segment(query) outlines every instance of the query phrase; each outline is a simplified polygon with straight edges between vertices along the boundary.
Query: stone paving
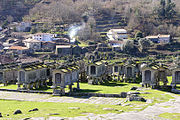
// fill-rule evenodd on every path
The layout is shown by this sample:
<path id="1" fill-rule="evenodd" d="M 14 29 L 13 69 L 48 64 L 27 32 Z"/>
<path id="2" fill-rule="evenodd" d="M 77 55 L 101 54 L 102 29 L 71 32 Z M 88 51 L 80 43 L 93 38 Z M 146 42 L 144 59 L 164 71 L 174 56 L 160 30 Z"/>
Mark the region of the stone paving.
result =
<path id="1" fill-rule="evenodd" d="M 87 114 L 87 116 L 82 116 L 71 118 L 53 117 L 49 117 L 48 120 L 166 120 L 168 119 L 158 117 L 158 115 L 162 114 L 163 113 L 180 113 L 180 96 L 175 95 L 171 95 L 175 97 L 175 99 L 173 99 L 167 102 L 162 103 L 158 103 L 152 106 L 149 106 L 145 109 L 143 111 L 137 112 L 136 111 L 126 112 L 119 114 L 114 113 L 102 114 L 97 115 L 92 113 Z M 45 120 L 45 118 L 41 117 L 43 118 L 32 118 L 32 120 Z"/>
<path id="2" fill-rule="evenodd" d="M 67 103 L 81 103 L 98 104 L 105 104 L 118 105 L 122 103 L 125 99 L 121 98 L 113 98 L 97 97 L 52 97 L 52 95 L 42 94 L 25 93 L 18 93 L 10 92 L 0 91 L 0 99 L 12 100 L 29 101 L 46 102 L 50 102 Z"/>
<path id="3" fill-rule="evenodd" d="M 135 111 L 128 112 L 124 112 L 120 114 L 113 113 L 103 114 L 95 115 L 97 114 L 89 113 L 85 115 L 87 116 L 82 116 L 71 118 L 52 117 L 52 116 L 47 119 L 46 119 L 43 117 L 35 118 L 31 118 L 31 120 L 167 120 L 165 119 L 157 116 L 163 113 L 180 113 L 180 96 L 174 94 L 168 93 L 166 94 L 170 94 L 175 98 L 167 102 L 161 103 L 156 103 L 155 105 L 151 106 L 149 106 L 145 109 L 139 112 Z M 72 97 L 53 97 L 50 95 L 41 94 L 21 93 L 5 92 L 0 91 L 0 99 L 15 100 L 31 101 L 46 102 L 72 103 L 73 102 L 82 103 L 101 104 L 118 104 L 124 101 L 126 99 L 118 98 L 112 98 L 92 97 L 89 98 L 85 97 L 76 98 Z"/>

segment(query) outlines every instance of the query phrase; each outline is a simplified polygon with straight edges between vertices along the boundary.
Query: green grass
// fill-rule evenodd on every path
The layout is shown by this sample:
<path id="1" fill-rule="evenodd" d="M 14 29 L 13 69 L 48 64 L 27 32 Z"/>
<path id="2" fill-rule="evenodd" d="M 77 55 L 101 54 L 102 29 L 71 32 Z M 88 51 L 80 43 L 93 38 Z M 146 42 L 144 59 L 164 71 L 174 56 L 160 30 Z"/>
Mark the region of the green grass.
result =
<path id="1" fill-rule="evenodd" d="M 160 117 L 172 120 L 180 120 L 180 113 L 163 113 L 158 116 Z"/>
<path id="2" fill-rule="evenodd" d="M 120 94 L 122 92 L 126 92 L 131 91 L 130 89 L 134 86 L 138 87 L 142 86 L 140 84 L 130 83 L 113 82 L 110 83 L 102 85 L 90 85 L 86 83 L 80 83 L 80 85 L 81 91 L 79 92 L 89 92 L 93 93 L 114 94 Z M 163 91 L 151 89 L 149 89 L 151 88 L 147 89 L 139 92 L 148 92 L 151 94 L 141 94 L 141 96 L 147 99 L 152 99 L 155 101 L 152 103 L 157 103 L 169 101 L 167 100 L 172 99 L 174 98 L 170 95 L 165 93 L 167 93 L 167 91 Z M 0 87 L 2 89 L 17 89 L 17 85 L 8 85 L 10 86 L 6 86 Z M 38 90 L 48 92 L 53 92 L 53 89 L 49 88 L 51 87 L 49 86 L 46 88 L 41 88 L 36 90 Z M 69 91 L 68 87 L 64 90 L 66 90 L 67 93 Z M 78 86 L 77 85 L 76 82 L 73 86 L 74 87 Z"/>
<path id="3" fill-rule="evenodd" d="M 9 89 L 16 90 L 17 89 L 17 85 L 12 84 L 14 85 L 3 86 L 3 84 L 0 84 L 0 89 Z"/>
<path id="4" fill-rule="evenodd" d="M 78 41 L 81 43 L 77 44 L 81 47 L 88 47 L 89 46 L 88 43 L 82 41 Z"/>
<path id="5" fill-rule="evenodd" d="M 170 100 L 171 99 L 175 99 L 170 95 L 165 93 L 168 93 L 164 91 L 149 89 L 144 90 L 139 92 L 148 92 L 151 94 L 141 94 L 140 96 L 144 97 L 146 99 L 152 99 L 153 101 L 154 102 L 148 104 L 143 102 L 135 102 L 137 101 L 130 102 L 126 102 L 132 104 L 129 106 L 123 106 L 123 107 L 119 105 L 101 105 L 77 103 L 58 103 L 38 102 L 32 102 L 18 101 L 14 101 L 0 100 L 0 110 L 4 116 L 7 114 L 11 115 L 7 118 L 12 118 L 12 117 L 16 119 L 28 117 L 48 117 L 49 112 L 50 113 L 59 113 L 61 117 L 72 117 L 85 115 L 81 113 L 85 113 L 105 114 L 110 113 L 119 113 L 118 110 L 129 111 L 140 111 L 144 109 L 149 106 L 153 105 L 156 103 L 166 102 Z M 103 85 L 90 85 L 86 83 L 80 83 L 80 86 L 82 90 L 81 92 L 85 92 L 104 93 L 114 93 L 118 94 L 121 92 L 126 92 L 130 91 L 130 88 L 134 86 L 140 87 L 140 85 L 138 84 L 129 83 L 111 82 L 111 83 Z M 16 110 L 17 109 L 21 109 L 23 113 L 22 115 L 12 115 L 14 110 Z M 1 88 L 16 89 L 18 85 L 8 85 L 10 86 L 0 87 Z M 36 112 L 34 112 L 30 113 L 27 111 L 34 108 L 38 108 L 40 110 Z M 80 110 L 69 110 L 68 107 L 80 107 Z M 112 108 L 117 109 L 112 111 L 107 111 L 101 110 L 104 108 Z M 48 88 L 42 88 L 38 90 L 40 90 L 52 92 L 52 89 Z M 125 98 L 120 98 L 125 101 Z M 76 83 L 75 85 L 72 87 L 76 87 Z M 136 108 L 140 108 L 141 109 L 136 109 Z"/>
<path id="6" fill-rule="evenodd" d="M 134 106 L 140 104 L 140 101 L 139 103 L 135 102 L 133 106 L 127 106 L 123 107 L 119 105 L 103 105 L 97 104 L 99 105 L 94 104 L 74 103 L 59 103 L 41 102 L 36 102 L 20 101 L 16 101 L 0 100 L 0 110 L 3 116 L 3 118 L 11 118 L 16 119 L 32 117 L 48 117 L 50 113 L 58 113 L 60 114 L 55 116 L 66 117 L 72 117 L 81 116 L 85 115 L 82 113 L 91 113 L 98 114 L 117 113 L 122 113 L 118 111 L 121 110 L 125 111 L 125 112 L 134 110 Z M 13 115 L 13 112 L 18 109 L 21 110 L 23 114 L 15 115 Z M 70 110 L 69 107 L 78 107 L 81 109 L 77 110 Z M 114 110 L 110 111 L 106 111 L 102 109 L 104 108 L 114 108 Z M 39 110 L 40 111 L 28 112 L 28 111 L 35 108 L 38 108 Z M 9 116 L 7 116 L 5 115 L 9 114 Z"/>
<path id="7" fill-rule="evenodd" d="M 17 85 L 13 85 L 15 84 L 11 85 L 5 86 L 0 86 L 0 89 L 9 89 L 16 90 L 18 88 Z M 53 89 L 49 88 L 51 87 L 49 86 L 46 87 L 37 89 L 32 89 L 34 90 L 48 92 L 53 92 Z M 67 88 L 65 88 L 65 91 L 68 92 L 70 90 Z M 21 87 L 22 87 L 22 86 L 21 85 Z"/>
<path id="8" fill-rule="evenodd" d="M 128 83 L 114 82 L 112 82 L 107 84 L 101 85 L 91 85 L 87 83 L 80 83 L 80 88 L 83 89 L 79 92 L 85 92 L 98 93 L 115 94 L 120 94 L 122 92 L 126 92 L 131 91 L 130 89 L 134 86 L 138 87 L 142 86 L 140 84 Z M 169 99 L 173 99 L 174 98 L 167 94 L 166 93 L 168 92 L 164 91 L 150 89 L 146 89 L 148 90 L 144 90 L 143 92 L 148 92 L 151 94 L 141 94 L 141 96 L 145 97 L 147 99 L 153 99 L 157 102 L 165 102 L 169 100 Z M 0 87 L 2 89 L 17 89 L 17 85 L 10 85 L 6 86 Z M 51 87 L 49 86 L 46 88 L 41 88 L 36 90 L 38 90 L 48 92 L 53 92 L 53 89 L 49 88 Z M 68 87 L 64 90 L 66 90 L 67 93 L 69 91 Z M 77 85 L 76 82 L 73 86 L 74 87 L 78 86 Z"/>
<path id="9" fill-rule="evenodd" d="M 80 92 L 90 92 L 99 93 L 103 93 L 112 94 L 110 93 L 114 94 L 118 94 L 122 92 L 127 92 L 129 91 L 131 87 L 135 86 L 139 86 L 140 88 L 140 85 L 139 84 L 135 84 L 131 83 L 132 84 L 128 83 L 112 82 L 107 84 L 101 85 L 91 85 L 87 83 L 80 83 L 80 88 L 83 90 Z M 76 87 L 76 83 L 74 86 Z"/>

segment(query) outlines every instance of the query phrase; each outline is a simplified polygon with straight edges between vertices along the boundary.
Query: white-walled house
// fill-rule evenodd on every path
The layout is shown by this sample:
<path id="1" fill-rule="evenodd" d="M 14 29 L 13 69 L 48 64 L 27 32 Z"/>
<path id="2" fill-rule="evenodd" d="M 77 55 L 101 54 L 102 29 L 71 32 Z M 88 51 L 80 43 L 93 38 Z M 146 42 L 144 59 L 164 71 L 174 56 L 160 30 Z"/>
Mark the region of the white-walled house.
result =
<path id="1" fill-rule="evenodd" d="M 112 29 L 108 31 L 107 35 L 110 41 L 111 40 L 121 40 L 129 38 L 128 37 L 127 30 L 123 29 Z"/>
<path id="2" fill-rule="evenodd" d="M 151 40 L 152 42 L 157 43 L 169 43 L 171 39 L 171 36 L 169 35 L 159 35 L 161 34 L 154 36 L 147 36 L 146 38 Z"/>
<path id="3" fill-rule="evenodd" d="M 35 50 L 40 50 L 41 48 L 41 41 L 33 39 L 27 39 L 23 41 L 23 42 L 27 48 Z"/>
<path id="4" fill-rule="evenodd" d="M 33 39 L 41 41 L 51 41 L 55 39 L 56 36 L 57 38 L 57 34 L 43 33 L 36 33 L 38 34 L 34 34 L 32 35 L 32 39 Z"/>

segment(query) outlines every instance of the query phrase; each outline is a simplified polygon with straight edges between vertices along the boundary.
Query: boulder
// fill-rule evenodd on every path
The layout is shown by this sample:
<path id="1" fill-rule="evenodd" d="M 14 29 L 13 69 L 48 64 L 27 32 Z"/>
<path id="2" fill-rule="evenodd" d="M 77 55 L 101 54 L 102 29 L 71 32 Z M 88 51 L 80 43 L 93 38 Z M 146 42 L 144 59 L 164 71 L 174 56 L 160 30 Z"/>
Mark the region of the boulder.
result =
<path id="1" fill-rule="evenodd" d="M 22 114 L 21 110 L 16 110 L 14 113 L 14 115 L 18 114 Z"/>
<path id="2" fill-rule="evenodd" d="M 34 108 L 34 109 L 28 111 L 30 112 L 34 111 L 38 111 L 38 108 Z"/>
<path id="3" fill-rule="evenodd" d="M 137 90 L 139 88 L 134 86 L 129 90 Z"/>
<path id="4" fill-rule="evenodd" d="M 128 100 L 131 101 L 137 101 L 146 102 L 146 98 L 145 100 L 144 98 L 137 95 L 137 94 L 133 94 L 129 96 Z"/>
<path id="5" fill-rule="evenodd" d="M 0 117 L 3 117 L 1 113 L 0 112 Z"/>
<path id="6" fill-rule="evenodd" d="M 121 92 L 120 94 L 121 98 L 126 98 L 127 96 L 127 92 Z"/>

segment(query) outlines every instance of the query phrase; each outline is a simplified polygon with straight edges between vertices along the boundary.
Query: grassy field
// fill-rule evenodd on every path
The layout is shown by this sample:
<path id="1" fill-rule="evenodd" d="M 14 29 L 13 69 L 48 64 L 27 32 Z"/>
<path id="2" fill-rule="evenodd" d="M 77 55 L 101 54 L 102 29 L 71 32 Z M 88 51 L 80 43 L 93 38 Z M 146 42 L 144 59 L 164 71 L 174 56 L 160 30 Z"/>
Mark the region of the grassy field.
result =
<path id="1" fill-rule="evenodd" d="M 110 83 L 102 85 L 91 85 L 87 83 L 80 83 L 80 88 L 83 90 L 79 92 L 88 92 L 99 93 L 114 94 L 118 94 L 122 92 L 127 92 L 129 91 L 131 87 L 135 86 L 137 87 L 141 87 L 141 85 L 140 84 L 132 83 L 116 82 L 110 82 Z M 0 89 L 17 89 L 17 85 L 9 85 L 7 86 L 0 86 Z M 48 87 L 44 88 L 36 89 L 38 90 L 47 92 L 51 92 L 53 91 L 50 87 L 49 85 Z M 172 80 L 172 79 L 171 75 L 169 78 L 168 76 L 168 81 L 169 81 L 168 85 L 170 85 Z M 177 85 L 177 89 L 179 89 L 180 91 L 180 85 Z M 74 87 L 76 87 L 77 86 L 76 82 L 73 86 Z M 64 89 L 68 92 L 69 90 L 68 88 Z"/>
<path id="2" fill-rule="evenodd" d="M 85 115 L 87 113 L 102 114 L 113 113 L 119 113 L 123 112 L 119 110 L 123 110 L 124 112 L 133 111 L 135 106 L 144 105 L 142 108 L 137 110 L 138 111 L 142 110 L 146 106 L 148 106 L 144 103 L 140 102 L 132 102 L 130 103 L 134 105 L 124 106 L 125 107 L 118 105 L 101 105 L 78 103 L 59 103 L 41 102 L 32 102 L 20 101 L 16 101 L 0 100 L 0 111 L 2 114 L 4 119 L 5 118 L 11 118 L 16 119 L 34 117 L 47 117 L 51 116 L 70 117 L 81 116 Z M 13 114 L 15 110 L 17 110 L 18 109 L 22 111 L 22 114 L 14 115 Z M 28 112 L 28 111 L 35 108 L 38 108 L 39 110 L 40 111 Z M 78 107 L 81 109 L 75 110 L 69 109 L 69 107 Z M 107 111 L 102 109 L 104 108 L 113 108 L 113 110 Z M 57 113 L 60 115 L 51 115 L 49 114 L 54 114 L 52 113 Z M 9 116 L 6 115 L 9 114 Z"/>
<path id="3" fill-rule="evenodd" d="M 139 84 L 127 83 L 113 82 L 105 85 L 90 85 L 86 83 L 80 83 L 80 88 L 83 89 L 79 92 L 87 92 L 98 93 L 115 94 L 120 94 L 122 92 L 127 92 L 132 90 L 130 90 L 133 86 L 140 87 L 140 85 Z M 169 101 L 167 100 L 174 98 L 169 95 L 165 93 L 168 93 L 165 91 L 156 90 L 148 88 L 149 89 L 146 89 L 140 92 L 148 92 L 151 94 L 142 94 L 140 95 L 147 99 L 154 99 L 156 103 L 159 102 L 164 102 Z M 0 87 L 2 89 L 17 89 L 17 85 L 8 85 L 10 86 Z M 48 92 L 52 92 L 53 90 L 49 87 L 47 88 L 42 88 L 37 90 L 39 90 Z M 66 88 L 66 92 L 70 91 L 68 90 L 70 89 Z M 76 87 L 76 85 L 75 83 L 73 87 Z"/>
<path id="4" fill-rule="evenodd" d="M 170 95 L 165 93 L 167 93 L 166 91 L 154 90 L 153 90 L 149 88 L 141 91 L 139 92 L 149 92 L 149 94 L 143 94 L 139 95 L 147 99 L 151 99 L 153 103 L 146 104 L 148 103 L 140 102 L 126 102 L 131 104 L 129 106 L 113 105 L 98 105 L 94 104 L 74 103 L 60 103 L 40 102 L 36 102 L 20 101 L 16 101 L 0 100 L 0 111 L 5 118 L 12 118 L 17 119 L 31 117 L 49 117 L 51 113 L 56 113 L 60 114 L 55 116 L 66 117 L 72 117 L 85 115 L 85 113 L 103 114 L 112 113 L 119 113 L 123 112 L 119 110 L 122 110 L 126 112 L 129 111 L 140 111 L 151 105 L 153 105 L 156 103 L 166 102 L 174 98 Z M 130 88 L 134 86 L 140 87 L 140 85 L 139 84 L 127 83 L 114 82 L 104 85 L 89 85 L 86 83 L 81 83 L 80 86 L 82 90 L 81 92 L 85 92 L 106 93 L 114 93 L 118 94 L 121 92 L 126 92 L 131 91 Z M 17 89 L 17 85 L 11 85 L 4 87 L 0 87 L 0 88 L 13 89 Z M 22 110 L 23 114 L 17 115 L 13 115 L 13 112 L 18 109 Z M 39 111 L 33 112 L 27 112 L 31 109 L 33 109 L 38 107 Z M 70 107 L 77 107 L 81 108 L 77 110 L 73 110 L 67 109 Z M 114 110 L 110 111 L 106 111 L 102 109 L 104 108 L 114 108 Z M 44 89 L 40 89 L 40 90 L 53 92 L 52 91 L 52 89 L 48 88 Z M 10 114 L 7 117 L 6 114 Z M 75 83 L 74 88 L 76 85 Z"/>
<path id="5" fill-rule="evenodd" d="M 171 120 L 179 120 L 180 118 L 180 113 L 162 113 L 164 114 L 160 114 L 159 117 L 165 118 Z"/>

